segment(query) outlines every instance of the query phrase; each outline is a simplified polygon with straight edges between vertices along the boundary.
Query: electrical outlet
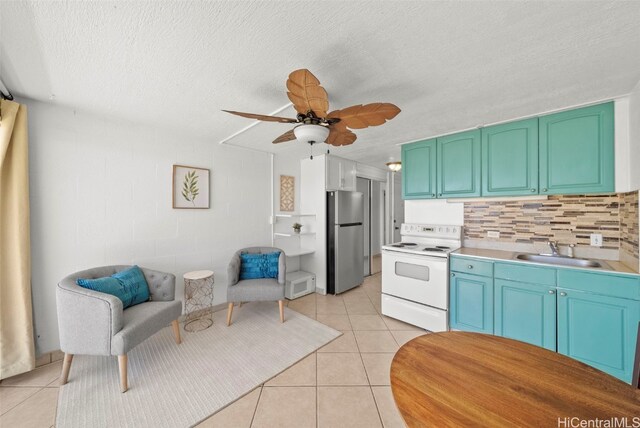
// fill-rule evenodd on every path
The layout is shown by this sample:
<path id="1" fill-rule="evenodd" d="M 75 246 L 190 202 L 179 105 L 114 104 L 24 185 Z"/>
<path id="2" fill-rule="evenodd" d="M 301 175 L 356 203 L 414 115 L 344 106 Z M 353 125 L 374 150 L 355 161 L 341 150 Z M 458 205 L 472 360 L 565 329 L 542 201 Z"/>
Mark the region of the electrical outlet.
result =
<path id="1" fill-rule="evenodd" d="M 500 236 L 500 232 L 498 231 L 487 231 L 487 237 L 490 238 L 499 238 Z"/>
<path id="2" fill-rule="evenodd" d="M 600 234 L 594 233 L 590 235 L 590 245 L 592 246 L 601 247 L 603 243 L 603 239 L 602 234 Z"/>

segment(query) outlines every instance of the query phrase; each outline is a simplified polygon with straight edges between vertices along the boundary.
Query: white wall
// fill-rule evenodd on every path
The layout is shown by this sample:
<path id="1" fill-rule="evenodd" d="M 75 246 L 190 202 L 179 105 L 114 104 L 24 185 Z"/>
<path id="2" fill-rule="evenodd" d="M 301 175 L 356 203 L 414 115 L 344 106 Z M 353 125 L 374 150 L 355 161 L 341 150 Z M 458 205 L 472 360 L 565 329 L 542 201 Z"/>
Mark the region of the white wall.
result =
<path id="1" fill-rule="evenodd" d="M 464 221 L 464 203 L 449 203 L 444 200 L 434 200 L 409 200 L 405 201 L 405 223 L 453 225 L 463 225 Z"/>
<path id="2" fill-rule="evenodd" d="M 640 80 L 629 96 L 629 118 L 628 122 L 629 130 L 629 162 L 631 166 L 630 169 L 630 190 L 636 190 L 640 189 Z"/>
<path id="3" fill-rule="evenodd" d="M 376 181 L 372 181 L 371 192 L 371 255 L 377 255 L 381 253 L 381 248 L 383 237 L 384 207 L 383 194 L 384 182 Z"/>
<path id="4" fill-rule="evenodd" d="M 614 148 L 615 158 L 615 188 L 616 192 L 623 193 L 631 190 L 630 176 L 631 178 L 630 151 L 629 128 L 629 97 L 625 97 L 614 100 L 614 120 L 615 144 Z"/>
<path id="5" fill-rule="evenodd" d="M 282 175 L 293 176 L 295 180 L 295 203 L 294 210 L 296 213 L 300 213 L 300 190 L 301 186 L 300 179 L 300 159 L 299 155 L 276 154 L 274 157 L 274 172 L 273 176 L 274 186 L 274 211 L 279 214 L 280 210 L 280 176 Z"/>
<path id="6" fill-rule="evenodd" d="M 303 248 L 313 248 L 315 252 L 301 258 L 301 269 L 305 271 L 315 273 L 316 277 L 316 290 L 322 294 L 326 294 L 327 287 L 326 266 L 326 194 L 325 188 L 326 162 L 326 155 L 318 155 L 312 160 L 308 158 L 302 159 L 300 165 L 301 189 L 300 209 L 303 214 L 315 214 L 315 235 L 303 237 Z"/>
<path id="7" fill-rule="evenodd" d="M 301 213 L 300 204 L 300 191 L 301 187 L 300 174 L 300 160 L 299 155 L 278 154 L 273 156 L 273 178 L 274 192 L 273 207 L 274 213 L 281 213 L 280 206 L 280 175 L 294 176 L 294 192 L 295 196 L 294 207 L 294 213 Z M 274 237 L 274 246 L 285 249 L 292 246 L 298 246 L 300 237 Z M 303 224 L 311 220 L 307 218 L 280 219 L 274 218 L 274 221 L 278 221 L 282 224 L 276 225 L 278 231 L 284 230 L 290 232 L 290 227 L 295 221 Z M 300 270 L 300 257 L 290 257 L 286 259 L 287 267 L 287 272 Z"/>
<path id="8" fill-rule="evenodd" d="M 29 100 L 22 100 L 28 106 L 30 141 L 30 180 L 33 300 L 37 351 L 43 353 L 59 348 L 55 296 L 55 284 L 66 275 L 82 269 L 111 264 L 134 264 L 173 273 L 177 276 L 177 297 L 183 299 L 182 273 L 196 269 L 211 269 L 215 271 L 214 303 L 226 301 L 226 267 L 233 252 L 241 247 L 270 244 L 270 163 L 268 154 L 220 145 L 216 142 L 167 132 L 157 129 L 133 125 Z M 172 164 L 203 167 L 211 169 L 211 208 L 203 210 L 176 210 L 171 207 Z M 172 120 L 168 109 L 167 120 Z"/>

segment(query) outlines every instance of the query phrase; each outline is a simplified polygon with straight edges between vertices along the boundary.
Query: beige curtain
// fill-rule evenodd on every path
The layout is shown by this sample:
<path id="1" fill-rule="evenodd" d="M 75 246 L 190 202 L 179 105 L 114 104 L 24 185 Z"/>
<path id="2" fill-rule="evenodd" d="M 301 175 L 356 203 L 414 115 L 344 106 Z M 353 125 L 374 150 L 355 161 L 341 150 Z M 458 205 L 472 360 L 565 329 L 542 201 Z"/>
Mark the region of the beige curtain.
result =
<path id="1" fill-rule="evenodd" d="M 35 364 L 31 288 L 29 206 L 28 148 L 27 117 L 26 107 L 13 101 L 0 100 L 0 285 L 0 380 L 34 369 Z"/>

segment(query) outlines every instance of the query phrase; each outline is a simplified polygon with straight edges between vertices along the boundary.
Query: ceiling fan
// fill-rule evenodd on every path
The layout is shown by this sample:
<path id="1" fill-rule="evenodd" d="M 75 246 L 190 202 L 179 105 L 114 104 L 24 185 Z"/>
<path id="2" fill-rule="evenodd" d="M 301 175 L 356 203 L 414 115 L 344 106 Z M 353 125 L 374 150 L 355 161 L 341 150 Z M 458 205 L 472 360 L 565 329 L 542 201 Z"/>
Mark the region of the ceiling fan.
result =
<path id="1" fill-rule="evenodd" d="M 312 144 L 325 142 L 333 146 L 343 146 L 352 144 L 358 137 L 349 129 L 360 129 L 383 124 L 387 121 L 393 119 L 401 110 L 392 103 L 374 103 L 363 105 L 356 105 L 339 110 L 328 112 L 329 108 L 327 93 L 315 76 L 307 69 L 294 70 L 289 76 L 286 85 L 288 90 L 287 94 L 298 114 L 295 119 L 225 110 L 224 111 L 236 115 L 252 119 L 272 122 L 289 123 L 298 125 L 275 139 L 272 143 L 276 144 L 297 139 Z"/>

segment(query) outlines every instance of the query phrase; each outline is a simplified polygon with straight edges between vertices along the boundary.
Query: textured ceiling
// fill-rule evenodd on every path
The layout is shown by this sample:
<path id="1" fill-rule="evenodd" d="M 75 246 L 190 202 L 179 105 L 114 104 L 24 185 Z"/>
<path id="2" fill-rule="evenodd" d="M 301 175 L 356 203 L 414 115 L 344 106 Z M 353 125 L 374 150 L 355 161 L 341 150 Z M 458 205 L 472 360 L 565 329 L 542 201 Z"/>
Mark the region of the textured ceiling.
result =
<path id="1" fill-rule="evenodd" d="M 399 156 L 399 143 L 476 126 L 626 94 L 640 81 L 640 1 L 542 2 L 310 1 L 166 2 L 1 2 L 0 7 L 0 75 L 14 94 L 156 126 L 182 129 L 186 135 L 204 136 L 215 145 L 252 122 L 220 112 L 221 108 L 267 114 L 288 103 L 284 86 L 288 73 L 297 68 L 310 68 L 328 91 L 332 108 L 379 101 L 396 103 L 403 111 L 393 121 L 379 127 L 356 131 L 358 138 L 355 144 L 331 152 L 376 166 Z M 295 141 L 274 146 L 269 142 L 289 128 L 281 123 L 261 124 L 230 140 L 229 144 L 304 156 L 310 149 Z M 279 115 L 294 115 L 290 107 Z"/>

